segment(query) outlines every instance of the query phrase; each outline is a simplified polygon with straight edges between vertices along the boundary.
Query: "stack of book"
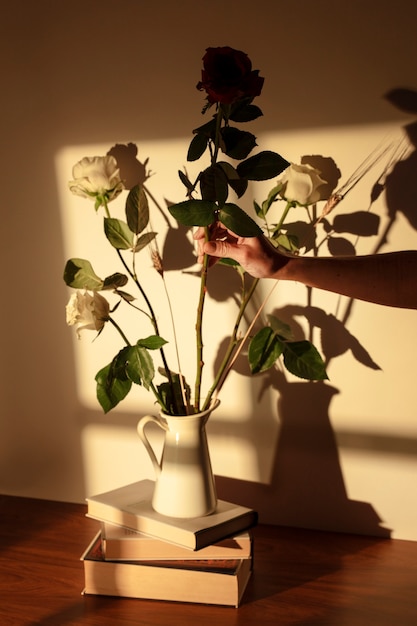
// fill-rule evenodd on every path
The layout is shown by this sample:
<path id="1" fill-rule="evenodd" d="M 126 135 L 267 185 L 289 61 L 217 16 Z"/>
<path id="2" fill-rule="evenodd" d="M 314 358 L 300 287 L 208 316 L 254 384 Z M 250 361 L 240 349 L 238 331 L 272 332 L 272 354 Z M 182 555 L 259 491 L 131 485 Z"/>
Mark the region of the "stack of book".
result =
<path id="1" fill-rule="evenodd" d="M 253 541 L 251 529 L 257 522 L 257 513 L 251 509 L 220 500 L 214 513 L 200 518 L 184 519 L 167 517 L 154 511 L 151 504 L 154 483 L 146 479 L 87 499 L 87 516 L 100 522 L 100 528 L 81 558 L 84 564 L 85 594 L 117 596 L 235 606 L 239 606 L 252 571 Z"/>

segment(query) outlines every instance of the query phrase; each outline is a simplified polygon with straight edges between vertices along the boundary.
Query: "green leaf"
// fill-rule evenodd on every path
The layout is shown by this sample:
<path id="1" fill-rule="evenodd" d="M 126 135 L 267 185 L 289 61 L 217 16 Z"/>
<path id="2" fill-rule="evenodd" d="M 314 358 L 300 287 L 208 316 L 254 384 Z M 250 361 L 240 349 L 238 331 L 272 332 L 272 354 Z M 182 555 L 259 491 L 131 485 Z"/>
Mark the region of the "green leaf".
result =
<path id="1" fill-rule="evenodd" d="M 212 201 L 194 199 L 188 200 L 169 206 L 168 209 L 172 216 L 180 223 L 187 226 L 208 226 L 216 220 L 216 212 L 218 208 L 216 204 Z"/>
<path id="2" fill-rule="evenodd" d="M 154 240 L 157 234 L 156 232 L 147 232 L 139 237 L 137 240 L 133 250 L 136 254 L 138 252 L 147 246 L 153 240 Z"/>
<path id="3" fill-rule="evenodd" d="M 181 170 L 179 170 L 178 173 L 181 181 L 189 192 L 191 192 L 194 190 L 195 186 Z"/>
<path id="4" fill-rule="evenodd" d="M 255 201 L 253 201 L 254 209 L 256 214 L 259 218 L 263 218 L 265 217 L 261 206 Z"/>
<path id="5" fill-rule="evenodd" d="M 228 184 L 224 169 L 217 164 L 213 164 L 204 170 L 200 175 L 200 186 L 202 199 L 210 201 L 217 202 L 219 206 L 223 206 L 227 199 L 228 195 Z"/>
<path id="6" fill-rule="evenodd" d="M 248 181 L 239 177 L 237 171 L 230 163 L 221 161 L 216 164 L 222 169 L 226 176 L 228 184 L 233 190 L 237 194 L 238 198 L 242 197 L 246 191 L 248 186 Z"/>
<path id="7" fill-rule="evenodd" d="M 139 340 L 138 339 L 137 345 L 138 345 L 145 348 L 153 350 L 159 349 L 164 345 L 168 342 L 167 341 L 158 335 L 153 335 Z"/>
<path id="8" fill-rule="evenodd" d="M 270 325 L 270 326 L 276 335 L 283 339 L 287 340 L 291 340 L 293 335 L 291 327 L 287 324 L 278 318 L 270 314 L 266 316 Z"/>
<path id="9" fill-rule="evenodd" d="M 107 413 L 116 406 L 122 400 L 127 396 L 131 388 L 132 382 L 126 376 L 124 370 L 117 367 L 117 363 L 119 356 L 118 354 L 110 364 L 101 369 L 97 374 L 95 378 L 97 384 L 96 389 L 97 398 L 104 412 Z"/>
<path id="10" fill-rule="evenodd" d="M 264 218 L 267 214 L 271 206 L 274 202 L 276 202 L 283 185 L 284 184 L 280 183 L 274 187 L 269 193 L 267 198 L 262 204 L 262 209 Z"/>
<path id="11" fill-rule="evenodd" d="M 95 291 L 100 291 L 103 287 L 103 281 L 95 273 L 90 262 L 86 260 L 78 258 L 74 258 L 67 261 L 64 271 L 64 281 L 69 286 L 78 289 L 85 289 Z"/>
<path id="12" fill-rule="evenodd" d="M 124 291 L 117 289 L 116 291 L 119 296 L 125 301 L 130 303 L 136 300 L 136 298 L 130 294 Z"/>
<path id="13" fill-rule="evenodd" d="M 114 218 L 104 218 L 104 229 L 107 238 L 113 247 L 120 250 L 125 250 L 132 249 L 133 245 L 133 233 L 127 224 L 121 220 Z"/>
<path id="14" fill-rule="evenodd" d="M 251 157 L 240 163 L 237 167 L 238 175 L 249 180 L 254 180 L 258 181 L 270 179 L 279 174 L 291 164 L 277 153 L 270 151 L 263 151 Z"/>
<path id="15" fill-rule="evenodd" d="M 248 186 L 248 181 L 245 179 L 239 178 L 237 179 L 233 179 L 228 181 L 230 186 L 236 194 L 238 198 L 242 197 L 246 191 Z"/>
<path id="16" fill-rule="evenodd" d="M 300 378 L 311 380 L 324 380 L 328 378 L 325 368 L 324 362 L 316 348 L 308 341 L 298 341 L 296 342 L 286 342 L 283 354 L 284 363 L 289 372 Z"/>
<path id="17" fill-rule="evenodd" d="M 193 134 L 197 134 L 204 135 L 208 138 L 214 140 L 215 136 L 216 128 L 216 116 L 213 116 L 212 120 L 193 130 Z"/>
<path id="18" fill-rule="evenodd" d="M 281 233 L 277 236 L 273 236 L 273 243 L 278 246 L 282 247 L 284 249 L 289 252 L 294 253 L 298 252 L 300 248 L 298 238 L 294 235 Z"/>
<path id="19" fill-rule="evenodd" d="M 117 289 L 127 284 L 129 278 L 125 275 L 120 273 L 116 273 L 104 279 L 102 290 Z"/>
<path id="20" fill-rule="evenodd" d="M 130 191 L 126 200 L 126 205 L 125 209 L 126 213 L 127 223 L 131 231 L 135 234 L 139 234 L 145 229 L 149 222 L 149 208 L 147 196 L 142 186 L 143 185 L 135 185 Z"/>
<path id="21" fill-rule="evenodd" d="M 256 143 L 256 137 L 251 133 L 232 127 L 227 127 L 222 130 L 222 137 L 224 144 L 223 151 L 230 157 L 238 160 L 245 159 L 257 144 Z"/>
<path id="22" fill-rule="evenodd" d="M 227 203 L 219 210 L 218 219 L 227 229 L 229 229 L 236 234 L 243 237 L 248 237 L 259 236 L 262 234 L 262 230 L 250 216 L 237 205 L 232 203 Z"/>
<path id="23" fill-rule="evenodd" d="M 187 161 L 195 161 L 199 159 L 204 153 L 207 147 L 208 143 L 208 138 L 205 134 L 201 133 L 197 133 L 193 138 L 190 144 L 187 155 Z"/>
<path id="24" fill-rule="evenodd" d="M 263 115 L 262 111 L 258 106 L 251 104 L 243 104 L 242 106 L 238 106 L 234 109 L 232 111 L 229 117 L 230 120 L 234 121 L 239 123 L 252 121 L 258 118 Z"/>
<path id="25" fill-rule="evenodd" d="M 276 335 L 271 327 L 264 327 L 254 336 L 250 342 L 248 350 L 248 356 L 251 373 L 254 374 L 265 371 L 271 367 L 279 357 L 281 355 L 284 348 L 284 344 Z"/>
<path id="26" fill-rule="evenodd" d="M 184 403 L 182 390 L 184 388 L 187 401 L 189 403 L 191 394 L 191 390 L 184 377 L 170 371 L 171 377 L 172 385 L 168 382 L 164 382 L 157 386 L 158 393 L 162 400 L 168 414 L 173 415 L 184 415 L 187 413 L 187 409 Z M 166 376 L 168 372 L 164 371 L 160 371 Z"/>
<path id="27" fill-rule="evenodd" d="M 131 381 L 137 384 L 142 384 L 148 390 L 155 374 L 153 360 L 149 352 L 146 348 L 137 344 L 134 346 L 130 346 L 128 349 L 126 365 L 126 374 Z"/>
<path id="28" fill-rule="evenodd" d="M 224 173 L 229 183 L 232 180 L 239 180 L 240 178 L 236 170 L 230 163 L 224 161 L 221 161 L 217 162 L 217 167 L 221 168 L 221 169 Z"/>

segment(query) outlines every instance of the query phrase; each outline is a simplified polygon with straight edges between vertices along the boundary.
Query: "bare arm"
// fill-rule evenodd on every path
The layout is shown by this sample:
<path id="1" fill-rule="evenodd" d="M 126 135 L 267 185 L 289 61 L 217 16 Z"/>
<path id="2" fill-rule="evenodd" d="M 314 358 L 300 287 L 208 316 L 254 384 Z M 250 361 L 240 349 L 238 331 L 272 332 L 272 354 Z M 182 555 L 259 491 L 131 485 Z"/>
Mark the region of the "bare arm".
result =
<path id="1" fill-rule="evenodd" d="M 403 308 L 417 309 L 417 251 L 403 251 L 390 253 L 355 257 L 301 257 L 291 258 L 285 266 L 271 277 L 297 281 L 308 286 L 342 294 L 353 298 L 388 306 Z"/>
<path id="2" fill-rule="evenodd" d="M 417 309 L 417 251 L 405 251 L 374 255 L 341 257 L 308 257 L 286 256 L 277 251 L 265 238 L 241 238 L 229 233 L 224 240 L 214 240 L 204 243 L 202 229 L 196 232 L 195 238 L 200 242 L 200 250 L 214 257 L 226 257 L 234 259 L 251 275 L 258 278 L 271 278 L 300 282 L 304 285 L 337 293 L 350 297 L 392 307 Z"/>

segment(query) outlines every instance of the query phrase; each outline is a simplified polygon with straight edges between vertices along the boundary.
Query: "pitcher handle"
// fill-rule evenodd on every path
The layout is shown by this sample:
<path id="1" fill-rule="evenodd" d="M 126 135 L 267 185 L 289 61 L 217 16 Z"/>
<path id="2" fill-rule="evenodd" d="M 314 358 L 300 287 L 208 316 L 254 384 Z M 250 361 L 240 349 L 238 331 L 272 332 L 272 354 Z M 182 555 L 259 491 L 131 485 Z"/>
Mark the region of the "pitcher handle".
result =
<path id="1" fill-rule="evenodd" d="M 149 422 L 153 422 L 163 430 L 168 430 L 168 427 L 156 417 L 151 415 L 147 415 L 142 417 L 139 421 L 137 425 L 137 430 L 139 437 L 143 443 L 148 453 L 155 471 L 157 479 L 161 471 L 161 465 L 157 458 L 153 449 L 145 433 L 145 427 Z"/>

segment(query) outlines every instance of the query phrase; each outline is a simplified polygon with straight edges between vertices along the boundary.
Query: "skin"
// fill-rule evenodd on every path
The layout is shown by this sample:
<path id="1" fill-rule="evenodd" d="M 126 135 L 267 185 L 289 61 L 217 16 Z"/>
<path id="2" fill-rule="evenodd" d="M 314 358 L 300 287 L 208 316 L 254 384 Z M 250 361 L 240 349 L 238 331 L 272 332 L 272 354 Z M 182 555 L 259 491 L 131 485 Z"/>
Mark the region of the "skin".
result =
<path id="1" fill-rule="evenodd" d="M 417 251 L 404 251 L 372 255 L 341 257 L 308 257 L 286 256 L 273 247 L 265 237 L 242 238 L 219 226 L 212 232 L 210 241 L 205 241 L 205 233 L 203 227 L 197 230 L 194 237 L 198 244 L 199 262 L 202 262 L 203 252 L 211 257 L 210 264 L 215 263 L 218 258 L 230 258 L 236 261 L 251 275 L 256 278 L 267 278 L 296 281 L 308 286 L 336 293 L 357 299 L 397 308 L 417 309 Z"/>

